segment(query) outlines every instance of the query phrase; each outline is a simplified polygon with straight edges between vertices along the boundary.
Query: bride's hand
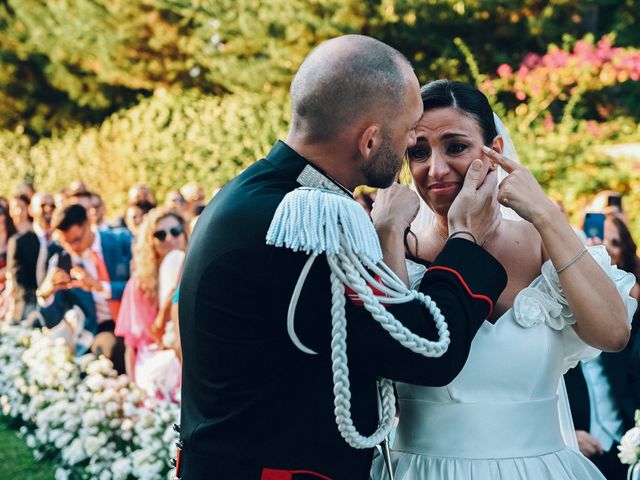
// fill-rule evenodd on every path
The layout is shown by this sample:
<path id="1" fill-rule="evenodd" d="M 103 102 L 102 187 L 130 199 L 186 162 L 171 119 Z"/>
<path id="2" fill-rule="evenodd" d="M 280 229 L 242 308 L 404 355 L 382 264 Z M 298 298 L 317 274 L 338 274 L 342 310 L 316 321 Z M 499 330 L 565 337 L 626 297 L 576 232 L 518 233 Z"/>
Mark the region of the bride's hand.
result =
<path id="1" fill-rule="evenodd" d="M 447 215 L 449 236 L 458 232 L 469 232 L 479 245 L 484 245 L 500 224 L 501 218 L 498 204 L 496 200 L 497 190 L 497 177 L 496 172 L 492 170 L 480 160 L 476 159 L 471 164 L 466 174 L 462 188 L 451 205 Z"/>
<path id="2" fill-rule="evenodd" d="M 537 181 L 529 169 L 511 160 L 497 152 L 487 147 L 483 147 L 483 151 L 492 163 L 501 166 L 509 175 L 500 183 L 498 191 L 498 199 L 499 203 L 514 210 L 519 216 L 535 225 L 537 221 L 546 217 L 549 212 L 554 212 L 558 209 L 545 194 Z"/>
<path id="3" fill-rule="evenodd" d="M 411 223 L 417 215 L 419 208 L 419 200 L 417 194 L 406 186 L 398 183 L 394 183 L 389 188 L 378 190 L 371 213 L 374 224 L 377 231 L 394 231 L 404 233 L 406 229 L 410 227 Z"/>

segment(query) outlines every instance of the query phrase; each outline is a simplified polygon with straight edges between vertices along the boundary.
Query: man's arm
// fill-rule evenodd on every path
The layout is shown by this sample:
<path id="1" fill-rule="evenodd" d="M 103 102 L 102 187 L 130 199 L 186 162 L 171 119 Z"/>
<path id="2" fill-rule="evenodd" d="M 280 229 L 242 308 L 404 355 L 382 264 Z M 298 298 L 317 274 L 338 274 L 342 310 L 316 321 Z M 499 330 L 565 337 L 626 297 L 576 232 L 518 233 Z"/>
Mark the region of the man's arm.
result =
<path id="1" fill-rule="evenodd" d="M 379 376 L 412 383 L 435 386 L 447 384 L 459 373 L 467 359 L 472 340 L 506 284 L 506 273 L 503 267 L 483 249 L 464 239 L 452 239 L 447 244 L 423 280 L 420 289 L 434 300 L 442 312 L 449 326 L 451 344 L 446 353 L 438 358 L 429 358 L 412 352 L 401 345 L 386 332 L 366 309 L 347 300 L 346 308 L 348 361 L 351 368 L 363 370 Z M 322 355 L 330 356 L 331 330 L 331 310 L 330 271 L 325 259 L 320 257 L 311 269 L 299 299 L 295 317 L 295 331 L 303 344 Z M 413 301 L 405 304 L 387 307 L 389 311 L 412 332 L 432 340 L 439 339 L 431 314 L 420 302 Z M 281 281 L 295 284 L 306 256 L 300 254 L 296 262 L 284 260 L 288 254 L 279 252 L 281 269 Z M 280 300 L 283 304 L 278 307 L 285 329 L 286 313 L 291 294 Z"/>

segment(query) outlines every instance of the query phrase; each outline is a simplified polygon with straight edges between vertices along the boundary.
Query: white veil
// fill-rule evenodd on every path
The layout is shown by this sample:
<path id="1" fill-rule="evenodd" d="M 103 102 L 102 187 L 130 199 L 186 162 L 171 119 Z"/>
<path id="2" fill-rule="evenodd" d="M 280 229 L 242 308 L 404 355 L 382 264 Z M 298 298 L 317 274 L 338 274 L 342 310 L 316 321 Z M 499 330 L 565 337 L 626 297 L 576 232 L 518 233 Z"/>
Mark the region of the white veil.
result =
<path id="1" fill-rule="evenodd" d="M 558 399 L 558 408 L 560 427 L 561 433 L 565 444 L 574 450 L 579 451 L 575 429 L 572 418 L 564 380 L 564 376 L 561 376 L 557 391 Z M 493 114 L 497 132 L 503 139 L 504 144 L 502 154 L 506 157 L 514 161 L 519 163 L 519 158 L 515 146 L 507 129 L 499 117 L 495 113 Z M 419 195 L 420 207 L 418 214 L 412 223 L 411 228 L 415 233 L 432 224 L 435 219 L 435 214 L 427 205 Z M 523 220 L 513 209 L 501 205 L 500 210 L 503 218 L 511 220 Z M 498 184 L 508 175 L 502 168 L 498 167 Z M 412 180 L 411 188 L 418 193 Z"/>

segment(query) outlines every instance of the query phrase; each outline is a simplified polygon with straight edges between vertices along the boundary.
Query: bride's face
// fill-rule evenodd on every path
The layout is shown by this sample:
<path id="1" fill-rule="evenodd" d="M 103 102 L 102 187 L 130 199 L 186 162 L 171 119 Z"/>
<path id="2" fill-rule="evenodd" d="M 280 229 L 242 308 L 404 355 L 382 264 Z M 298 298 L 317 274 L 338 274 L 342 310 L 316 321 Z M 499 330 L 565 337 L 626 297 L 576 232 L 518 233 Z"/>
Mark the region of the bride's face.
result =
<path id="1" fill-rule="evenodd" d="M 462 187 L 467 170 L 474 159 L 481 159 L 485 162 L 490 162 L 481 152 L 484 144 L 482 131 L 478 123 L 472 116 L 452 107 L 445 107 L 426 111 L 416 128 L 416 145 L 408 150 L 409 167 L 418 192 L 432 210 L 439 215 L 446 215 L 453 201 Z M 500 151 L 498 143 L 497 136 L 492 147 Z"/>

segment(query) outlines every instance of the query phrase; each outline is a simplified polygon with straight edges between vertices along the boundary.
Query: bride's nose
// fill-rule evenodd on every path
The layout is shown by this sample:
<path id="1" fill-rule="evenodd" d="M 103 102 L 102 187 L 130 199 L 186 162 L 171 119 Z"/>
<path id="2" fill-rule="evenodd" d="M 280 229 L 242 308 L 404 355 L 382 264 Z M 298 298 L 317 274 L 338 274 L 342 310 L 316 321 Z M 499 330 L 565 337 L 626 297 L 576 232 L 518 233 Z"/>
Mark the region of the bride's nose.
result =
<path id="1" fill-rule="evenodd" d="M 441 180 L 445 175 L 449 173 L 450 169 L 449 165 L 445 156 L 437 152 L 432 152 L 430 166 L 429 171 L 429 175 L 436 180 Z"/>

